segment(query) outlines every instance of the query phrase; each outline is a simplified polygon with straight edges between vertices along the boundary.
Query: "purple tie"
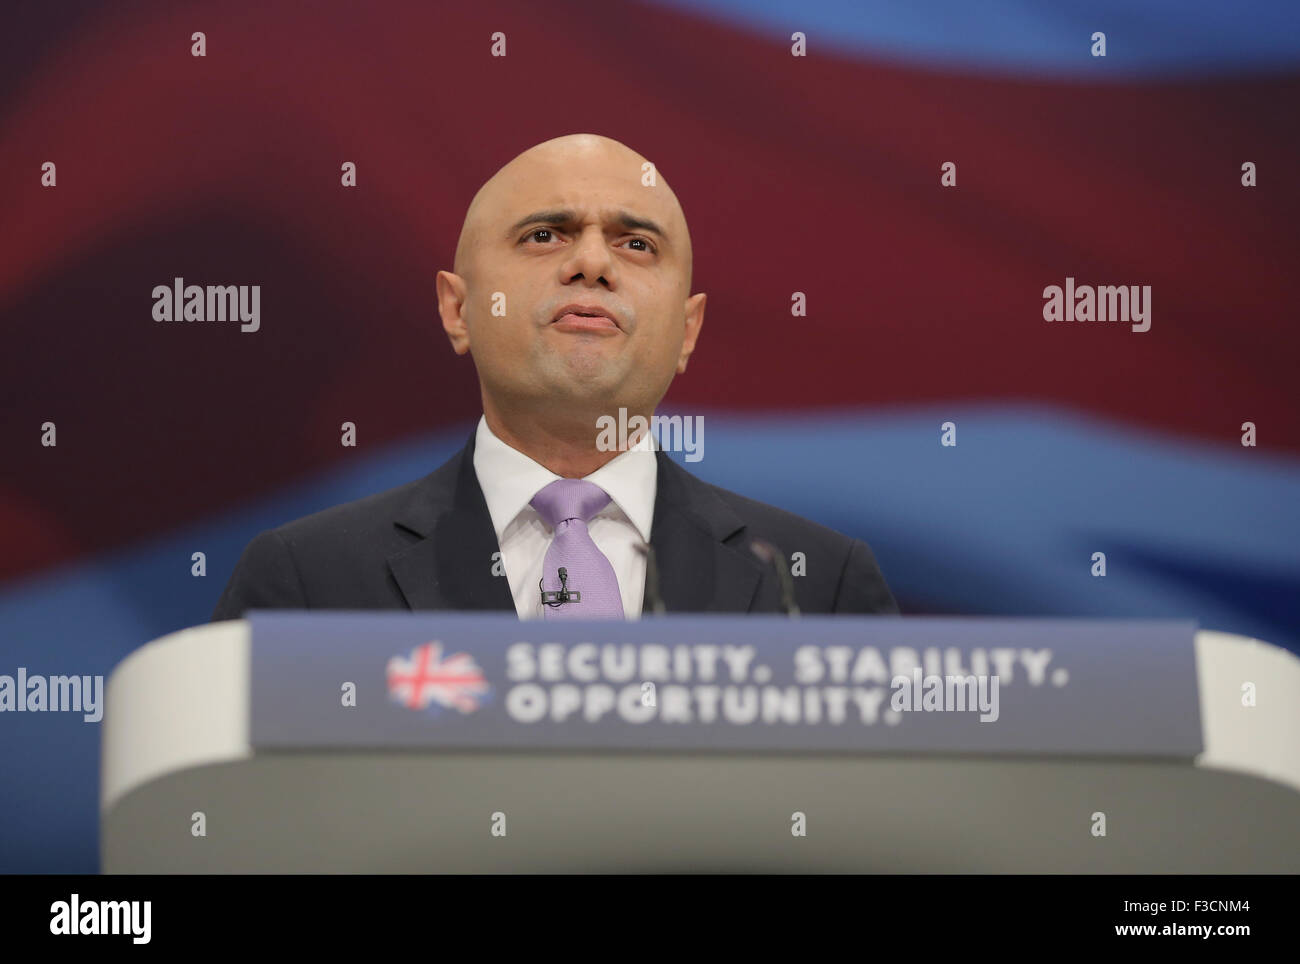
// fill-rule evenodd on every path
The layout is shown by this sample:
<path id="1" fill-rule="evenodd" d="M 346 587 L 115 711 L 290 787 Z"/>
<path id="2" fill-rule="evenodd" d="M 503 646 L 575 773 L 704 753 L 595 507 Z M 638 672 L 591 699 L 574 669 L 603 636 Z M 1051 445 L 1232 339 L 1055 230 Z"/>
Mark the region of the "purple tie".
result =
<path id="1" fill-rule="evenodd" d="M 543 589 L 547 591 L 561 590 L 560 567 L 566 570 L 566 588 L 581 594 L 578 600 L 543 606 L 544 619 L 622 619 L 624 614 L 617 577 L 611 563 L 595 544 L 589 533 L 587 524 L 612 498 L 597 484 L 578 479 L 558 479 L 539 490 L 530 503 L 555 532 L 543 562 Z"/>

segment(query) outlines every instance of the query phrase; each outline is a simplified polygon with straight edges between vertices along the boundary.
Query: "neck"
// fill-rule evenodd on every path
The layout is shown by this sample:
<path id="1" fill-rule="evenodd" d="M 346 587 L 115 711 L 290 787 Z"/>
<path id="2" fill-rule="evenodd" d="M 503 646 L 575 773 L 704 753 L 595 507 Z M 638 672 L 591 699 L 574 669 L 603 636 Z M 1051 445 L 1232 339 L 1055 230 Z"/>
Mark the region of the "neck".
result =
<path id="1" fill-rule="evenodd" d="M 595 414 L 564 418 L 527 411 L 505 411 L 485 396 L 483 400 L 484 414 L 489 429 L 502 441 L 563 478 L 581 478 L 589 475 L 621 454 L 622 449 L 603 451 L 596 445 L 600 431 Z M 640 413 L 648 426 L 652 411 L 642 412 L 628 409 L 628 420 Z M 628 448 L 637 443 L 640 437 L 629 429 Z"/>

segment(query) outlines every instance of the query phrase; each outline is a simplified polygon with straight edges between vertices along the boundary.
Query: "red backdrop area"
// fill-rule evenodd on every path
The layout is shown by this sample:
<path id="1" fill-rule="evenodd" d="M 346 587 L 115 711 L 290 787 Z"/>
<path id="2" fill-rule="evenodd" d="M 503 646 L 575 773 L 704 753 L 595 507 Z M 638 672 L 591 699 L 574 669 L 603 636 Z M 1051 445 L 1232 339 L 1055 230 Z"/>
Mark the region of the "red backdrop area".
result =
<path id="1" fill-rule="evenodd" d="M 480 183 L 520 149 L 558 134 L 592 129 L 624 141 L 654 161 L 682 199 L 696 244 L 695 287 L 711 293 L 704 335 L 693 368 L 670 389 L 669 404 L 770 411 L 979 398 L 1050 402 L 1230 447 L 1246 417 L 1258 422 L 1262 448 L 1294 455 L 1300 446 L 1293 373 L 1297 344 L 1292 294 L 1300 197 L 1292 172 L 1299 145 L 1297 77 L 1105 85 L 961 75 L 830 55 L 793 59 L 783 44 L 670 10 L 637 4 L 507 3 L 493 7 L 332 3 L 304 7 L 255 4 L 83 6 L 83 14 L 24 7 L 7 41 L 0 110 L 0 309 L 7 349 L 0 357 L 6 473 L 0 492 L 0 578 L 24 575 L 188 522 L 343 459 L 337 427 L 351 419 L 371 445 L 472 417 L 479 409 L 472 363 L 451 354 L 437 321 L 432 277 L 450 262 L 464 208 Z M 1149 334 L 1042 323 L 1042 288 L 1072 275 L 1081 283 L 1152 285 L 1154 322 Z M 154 323 L 150 290 L 178 276 L 197 284 L 261 284 L 263 329 Z M 790 317 L 791 292 L 808 293 L 809 317 Z M 508 57 L 489 57 L 491 33 L 505 28 Z M 58 424 L 57 450 L 37 444 L 45 420 Z M 1239 184 L 1244 160 L 1259 165 L 1259 188 Z M 956 162 L 958 187 L 940 188 L 939 166 Z M 357 163 L 358 187 L 341 187 L 340 164 Z M 42 162 L 57 163 L 58 187 L 40 186 Z M 207 57 L 191 57 L 191 33 L 206 32 Z"/>

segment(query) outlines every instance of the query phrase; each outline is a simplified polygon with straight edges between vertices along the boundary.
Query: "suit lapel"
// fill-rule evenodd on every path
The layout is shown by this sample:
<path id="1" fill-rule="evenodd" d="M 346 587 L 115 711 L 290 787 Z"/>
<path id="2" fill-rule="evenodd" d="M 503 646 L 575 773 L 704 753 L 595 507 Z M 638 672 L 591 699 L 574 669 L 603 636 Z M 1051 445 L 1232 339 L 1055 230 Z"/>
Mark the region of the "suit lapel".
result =
<path id="1" fill-rule="evenodd" d="M 395 523 L 424 538 L 387 558 L 390 570 L 409 607 L 414 610 L 493 610 L 516 611 L 507 578 L 493 575 L 495 553 L 500 551 L 486 504 L 473 467 L 474 435 L 459 454 L 427 478 Z"/>
<path id="2" fill-rule="evenodd" d="M 762 565 L 744 551 L 739 538 L 745 524 L 713 490 L 659 451 L 657 487 L 651 542 L 654 548 L 664 606 L 668 612 L 746 612 L 752 610 L 763 574 Z"/>
<path id="3" fill-rule="evenodd" d="M 516 610 L 507 579 L 492 575 L 493 554 L 500 551 L 487 507 L 473 467 L 474 435 L 459 453 L 425 479 L 394 523 L 423 538 L 388 557 L 389 570 L 411 610 Z M 712 489 L 659 451 L 657 455 L 657 484 L 651 542 L 654 547 L 662 597 L 668 612 L 744 612 L 753 610 L 765 572 L 761 564 L 746 552 L 741 537 L 745 524 Z"/>

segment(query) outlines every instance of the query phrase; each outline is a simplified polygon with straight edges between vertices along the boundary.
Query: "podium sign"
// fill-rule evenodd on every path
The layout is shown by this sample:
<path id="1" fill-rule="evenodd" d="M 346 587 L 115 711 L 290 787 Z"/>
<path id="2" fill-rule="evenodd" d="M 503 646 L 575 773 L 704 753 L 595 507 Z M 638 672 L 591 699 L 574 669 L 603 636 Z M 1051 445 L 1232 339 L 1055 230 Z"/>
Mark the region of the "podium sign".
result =
<path id="1" fill-rule="evenodd" d="M 1191 759 L 1203 750 L 1192 621 L 1174 621 L 781 616 L 669 616 L 628 622 L 520 621 L 511 613 L 251 612 L 250 741 L 253 751 L 375 748 L 592 750 L 596 749 L 1097 755 Z"/>

